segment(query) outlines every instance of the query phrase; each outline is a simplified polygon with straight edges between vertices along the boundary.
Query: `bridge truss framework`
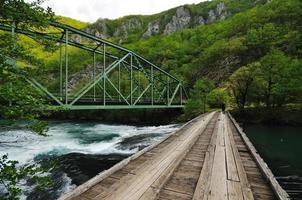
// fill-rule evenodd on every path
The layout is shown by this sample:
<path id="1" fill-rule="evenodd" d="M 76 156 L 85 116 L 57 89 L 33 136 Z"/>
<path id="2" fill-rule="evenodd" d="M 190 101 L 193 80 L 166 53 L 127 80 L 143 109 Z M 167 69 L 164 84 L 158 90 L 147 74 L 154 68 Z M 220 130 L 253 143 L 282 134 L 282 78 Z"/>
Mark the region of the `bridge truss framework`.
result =
<path id="1" fill-rule="evenodd" d="M 12 35 L 19 33 L 31 38 L 41 38 L 53 41 L 59 46 L 59 72 L 59 88 L 57 93 L 51 91 L 33 77 L 24 76 L 25 80 L 33 86 L 40 92 L 47 97 L 48 101 L 52 104 L 51 108 L 56 109 L 60 108 L 73 110 L 100 109 L 121 109 L 144 108 L 182 108 L 187 98 L 187 94 L 181 81 L 162 69 L 136 53 L 128 49 L 75 28 L 56 22 L 50 22 L 50 25 L 60 32 L 56 34 L 39 32 L 31 30 L 25 30 L 16 28 L 13 23 L 9 24 L 0 22 L 0 30 L 12 32 Z M 92 53 L 92 76 L 88 77 L 82 87 L 75 92 L 70 90 L 70 77 L 69 52 L 70 46 Z M 121 83 L 121 77 L 128 77 L 129 83 L 125 85 Z M 86 40 L 86 43 L 81 42 Z"/>

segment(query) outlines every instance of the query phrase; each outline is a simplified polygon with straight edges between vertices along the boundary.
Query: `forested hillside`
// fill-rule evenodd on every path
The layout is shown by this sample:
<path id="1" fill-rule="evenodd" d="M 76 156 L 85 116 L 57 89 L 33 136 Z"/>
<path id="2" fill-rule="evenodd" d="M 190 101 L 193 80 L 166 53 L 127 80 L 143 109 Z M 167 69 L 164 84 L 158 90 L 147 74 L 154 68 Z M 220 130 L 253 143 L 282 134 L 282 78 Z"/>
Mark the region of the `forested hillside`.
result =
<path id="1" fill-rule="evenodd" d="M 94 23 L 90 24 L 62 17 L 57 18 L 57 20 L 84 30 L 95 35 L 123 45 L 139 53 L 152 62 L 156 63 L 164 69 L 172 73 L 184 82 L 191 95 L 191 99 L 188 105 L 190 112 L 200 107 L 208 96 L 207 104 L 212 107 L 216 107 L 223 103 L 227 103 L 232 106 L 237 105 L 242 111 L 246 105 L 253 106 L 279 107 L 290 103 L 294 104 L 301 103 L 301 77 L 302 15 L 302 2 L 298 0 L 290 0 L 286 1 L 278 0 L 267 1 L 239 0 L 214 0 L 194 5 L 185 5 L 158 14 L 147 16 L 128 16 L 115 20 L 101 19 Z M 41 80 L 49 82 L 49 87 L 55 87 L 58 81 L 59 50 L 45 51 L 41 45 L 37 44 L 34 40 L 20 36 L 20 45 L 26 47 L 31 58 L 31 64 Z M 85 76 L 90 74 L 92 58 L 89 53 L 70 47 L 69 52 L 71 76 L 69 81 L 74 84 L 70 87 L 71 92 L 87 81 Z M 203 93 L 197 92 L 205 85 L 209 86 Z M 27 65 L 27 60 L 21 59 L 20 65 Z M 74 40 L 81 42 L 82 38 L 78 37 Z"/>

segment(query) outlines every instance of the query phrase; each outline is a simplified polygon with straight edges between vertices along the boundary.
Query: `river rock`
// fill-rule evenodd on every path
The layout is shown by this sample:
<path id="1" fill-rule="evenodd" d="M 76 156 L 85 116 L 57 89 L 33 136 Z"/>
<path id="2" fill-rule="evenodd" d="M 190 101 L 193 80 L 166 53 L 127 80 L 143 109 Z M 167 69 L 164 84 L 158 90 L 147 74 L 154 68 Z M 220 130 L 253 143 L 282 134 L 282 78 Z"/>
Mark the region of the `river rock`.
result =
<path id="1" fill-rule="evenodd" d="M 129 155 L 114 154 L 102 155 L 93 155 L 77 153 L 71 153 L 59 157 L 58 160 L 60 168 L 60 170 L 65 172 L 72 180 L 72 184 L 78 185 L 82 184 L 98 174 L 104 170 L 108 169 L 117 163 L 124 159 L 128 157 Z"/>

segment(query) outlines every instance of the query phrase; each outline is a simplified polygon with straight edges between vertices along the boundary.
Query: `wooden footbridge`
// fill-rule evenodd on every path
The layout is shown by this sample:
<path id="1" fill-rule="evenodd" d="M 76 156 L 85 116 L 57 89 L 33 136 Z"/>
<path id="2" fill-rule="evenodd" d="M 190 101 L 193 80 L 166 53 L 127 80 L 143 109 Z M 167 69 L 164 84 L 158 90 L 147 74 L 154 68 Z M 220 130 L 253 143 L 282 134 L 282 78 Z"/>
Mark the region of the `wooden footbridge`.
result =
<path id="1" fill-rule="evenodd" d="M 167 137 L 158 143 L 146 148 L 98 175 L 69 193 L 60 198 L 60 200 L 72 199 L 73 200 L 90 200 L 94 199 L 109 200 L 160 199 L 168 200 L 207 199 L 224 200 L 222 199 L 237 200 L 245 200 L 259 199 L 263 200 L 276 199 L 289 199 L 288 195 L 280 186 L 267 166 L 257 153 L 254 147 L 238 125 L 228 113 L 223 113 L 213 112 L 198 117 L 185 124 L 181 129 Z"/>

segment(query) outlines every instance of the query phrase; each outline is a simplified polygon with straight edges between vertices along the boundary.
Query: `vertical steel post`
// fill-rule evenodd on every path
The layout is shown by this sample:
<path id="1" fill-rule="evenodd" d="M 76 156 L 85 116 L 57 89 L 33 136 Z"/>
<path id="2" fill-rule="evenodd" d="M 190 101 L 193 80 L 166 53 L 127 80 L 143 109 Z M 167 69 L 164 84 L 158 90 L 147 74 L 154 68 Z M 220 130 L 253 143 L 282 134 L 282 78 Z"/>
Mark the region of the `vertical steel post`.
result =
<path id="1" fill-rule="evenodd" d="M 154 103 L 154 76 L 153 72 L 154 74 L 153 70 L 153 66 L 151 66 L 151 86 L 152 84 L 151 93 L 151 100 L 152 106 Z"/>
<path id="2" fill-rule="evenodd" d="M 169 81 L 170 83 L 169 76 L 167 76 L 167 105 L 169 105 L 169 94 L 170 96 L 169 92 L 170 88 L 169 83 L 170 85 Z"/>
<path id="3" fill-rule="evenodd" d="M 63 72 L 62 57 L 62 45 L 60 41 L 60 65 L 59 63 L 60 67 L 60 99 L 62 102 L 63 96 Z"/>
<path id="4" fill-rule="evenodd" d="M 180 91 L 180 103 L 182 106 L 182 90 L 183 88 L 181 84 Z"/>
<path id="5" fill-rule="evenodd" d="M 68 30 L 66 30 L 65 41 L 65 103 L 67 106 L 68 102 Z"/>
<path id="6" fill-rule="evenodd" d="M 104 76 L 103 83 L 103 104 L 106 105 L 106 77 L 107 79 L 106 70 L 106 44 L 103 44 L 104 59 L 103 60 L 103 72 Z"/>
<path id="7" fill-rule="evenodd" d="M 139 96 L 141 94 L 140 81 L 140 70 L 138 70 L 138 86 Z"/>
<path id="8" fill-rule="evenodd" d="M 15 34 L 15 22 L 13 22 L 12 25 L 12 30 L 11 35 L 12 33 L 13 47 L 13 51 L 15 48 L 15 41 L 16 43 L 15 39 L 16 41 Z M 9 91 L 10 89 L 10 93 L 12 93 L 12 88 L 13 86 L 11 81 L 10 83 L 10 87 Z M 12 106 L 12 99 L 10 99 L 9 102 L 9 106 Z"/>
<path id="9" fill-rule="evenodd" d="M 133 55 L 131 54 L 130 60 L 131 58 L 130 63 L 130 103 L 132 106 L 133 102 L 133 93 L 132 95 L 133 89 L 133 65 L 132 67 L 133 63 Z"/>
<path id="10" fill-rule="evenodd" d="M 119 64 L 118 71 L 119 69 L 118 74 L 118 89 L 121 94 L 121 83 L 120 79 L 121 71 L 120 72 L 121 68 L 120 63 Z M 121 100 L 121 96 L 119 93 L 119 103 Z"/>
<path id="11" fill-rule="evenodd" d="M 95 82 L 95 76 L 96 68 L 95 70 L 96 66 L 96 55 L 94 50 L 93 55 L 93 82 Z M 96 88 L 94 84 L 93 93 L 94 97 L 94 101 L 96 101 Z"/>

